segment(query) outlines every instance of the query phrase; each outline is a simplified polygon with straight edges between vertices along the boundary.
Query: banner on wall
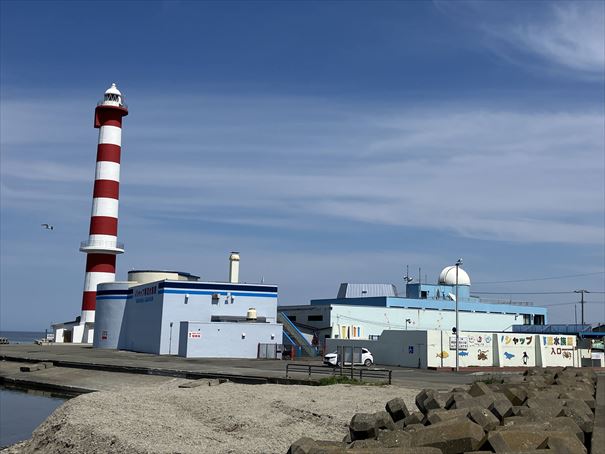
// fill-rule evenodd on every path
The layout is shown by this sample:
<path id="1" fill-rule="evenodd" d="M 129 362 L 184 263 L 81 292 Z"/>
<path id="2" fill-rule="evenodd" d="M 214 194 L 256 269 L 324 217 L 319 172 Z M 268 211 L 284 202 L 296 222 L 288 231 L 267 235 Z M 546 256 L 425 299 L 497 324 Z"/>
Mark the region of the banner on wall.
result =
<path id="1" fill-rule="evenodd" d="M 574 355 L 576 344 L 576 336 L 558 335 L 540 335 L 540 343 L 542 366 L 574 366 Z"/>
<path id="2" fill-rule="evenodd" d="M 511 334 L 500 334 L 497 339 L 497 344 L 499 367 L 505 367 L 521 366 L 534 367 L 536 364 L 536 342 L 534 334 L 509 333 Z"/>

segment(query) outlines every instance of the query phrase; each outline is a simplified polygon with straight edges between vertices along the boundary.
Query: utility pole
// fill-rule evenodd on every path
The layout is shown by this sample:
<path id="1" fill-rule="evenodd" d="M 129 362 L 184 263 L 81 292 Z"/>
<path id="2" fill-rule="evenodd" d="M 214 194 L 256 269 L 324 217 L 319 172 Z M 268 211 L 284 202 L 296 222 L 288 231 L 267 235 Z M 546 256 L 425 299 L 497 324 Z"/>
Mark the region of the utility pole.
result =
<path id="1" fill-rule="evenodd" d="M 581 306 L 581 323 L 583 326 L 585 322 L 584 321 L 584 294 L 586 293 L 590 293 L 589 291 L 584 289 L 579 289 L 581 290 L 575 290 L 574 293 L 580 293 L 581 295 L 581 302 L 580 300 Z"/>
<path id="2" fill-rule="evenodd" d="M 459 258 L 455 264 L 456 269 L 455 294 L 455 327 L 456 331 L 455 336 L 456 347 L 455 351 L 456 355 L 456 372 L 459 372 L 459 313 L 458 309 L 459 305 L 458 302 L 459 268 L 463 263 L 462 258 Z"/>

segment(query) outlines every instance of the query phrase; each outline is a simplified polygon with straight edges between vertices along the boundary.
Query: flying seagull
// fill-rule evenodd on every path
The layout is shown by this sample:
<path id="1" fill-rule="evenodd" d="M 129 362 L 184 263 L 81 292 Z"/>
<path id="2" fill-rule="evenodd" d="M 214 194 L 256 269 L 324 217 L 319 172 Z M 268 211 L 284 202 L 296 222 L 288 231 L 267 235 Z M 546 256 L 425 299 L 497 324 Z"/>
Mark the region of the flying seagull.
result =
<path id="1" fill-rule="evenodd" d="M 45 229 L 49 230 L 53 230 L 54 228 L 54 226 L 46 223 L 42 224 L 41 223 L 41 227 L 43 227 Z"/>

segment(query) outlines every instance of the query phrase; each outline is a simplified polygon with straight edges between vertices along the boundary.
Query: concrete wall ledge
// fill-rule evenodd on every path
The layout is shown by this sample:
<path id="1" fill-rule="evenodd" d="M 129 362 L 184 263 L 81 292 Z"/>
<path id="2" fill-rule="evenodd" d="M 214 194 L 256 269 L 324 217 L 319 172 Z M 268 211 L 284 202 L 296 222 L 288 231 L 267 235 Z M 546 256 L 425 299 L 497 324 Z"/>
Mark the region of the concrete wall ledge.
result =
<path id="1" fill-rule="evenodd" d="M 598 378 L 596 396 L 595 413 L 594 426 L 591 444 L 591 454 L 605 454 L 605 375 L 599 373 Z"/>

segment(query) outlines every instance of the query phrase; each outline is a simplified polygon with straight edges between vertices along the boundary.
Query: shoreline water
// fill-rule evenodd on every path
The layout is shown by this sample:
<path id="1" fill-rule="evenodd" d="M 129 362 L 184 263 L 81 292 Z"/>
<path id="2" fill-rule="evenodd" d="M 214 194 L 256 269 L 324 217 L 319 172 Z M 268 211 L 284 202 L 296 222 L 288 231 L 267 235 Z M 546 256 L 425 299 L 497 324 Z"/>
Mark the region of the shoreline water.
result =
<path id="1" fill-rule="evenodd" d="M 45 337 L 45 331 L 10 331 L 6 330 L 4 331 L 0 331 L 0 338 L 6 338 L 9 342 L 9 344 L 23 344 L 32 343 L 36 340 L 41 339 Z"/>
<path id="2" fill-rule="evenodd" d="M 30 439 L 34 430 L 42 423 L 60 406 L 67 400 L 65 397 L 60 397 L 55 394 L 37 391 L 24 390 L 0 386 L 0 419 L 2 422 L 2 429 L 0 432 L 0 449 L 4 450 L 6 448 Z"/>

